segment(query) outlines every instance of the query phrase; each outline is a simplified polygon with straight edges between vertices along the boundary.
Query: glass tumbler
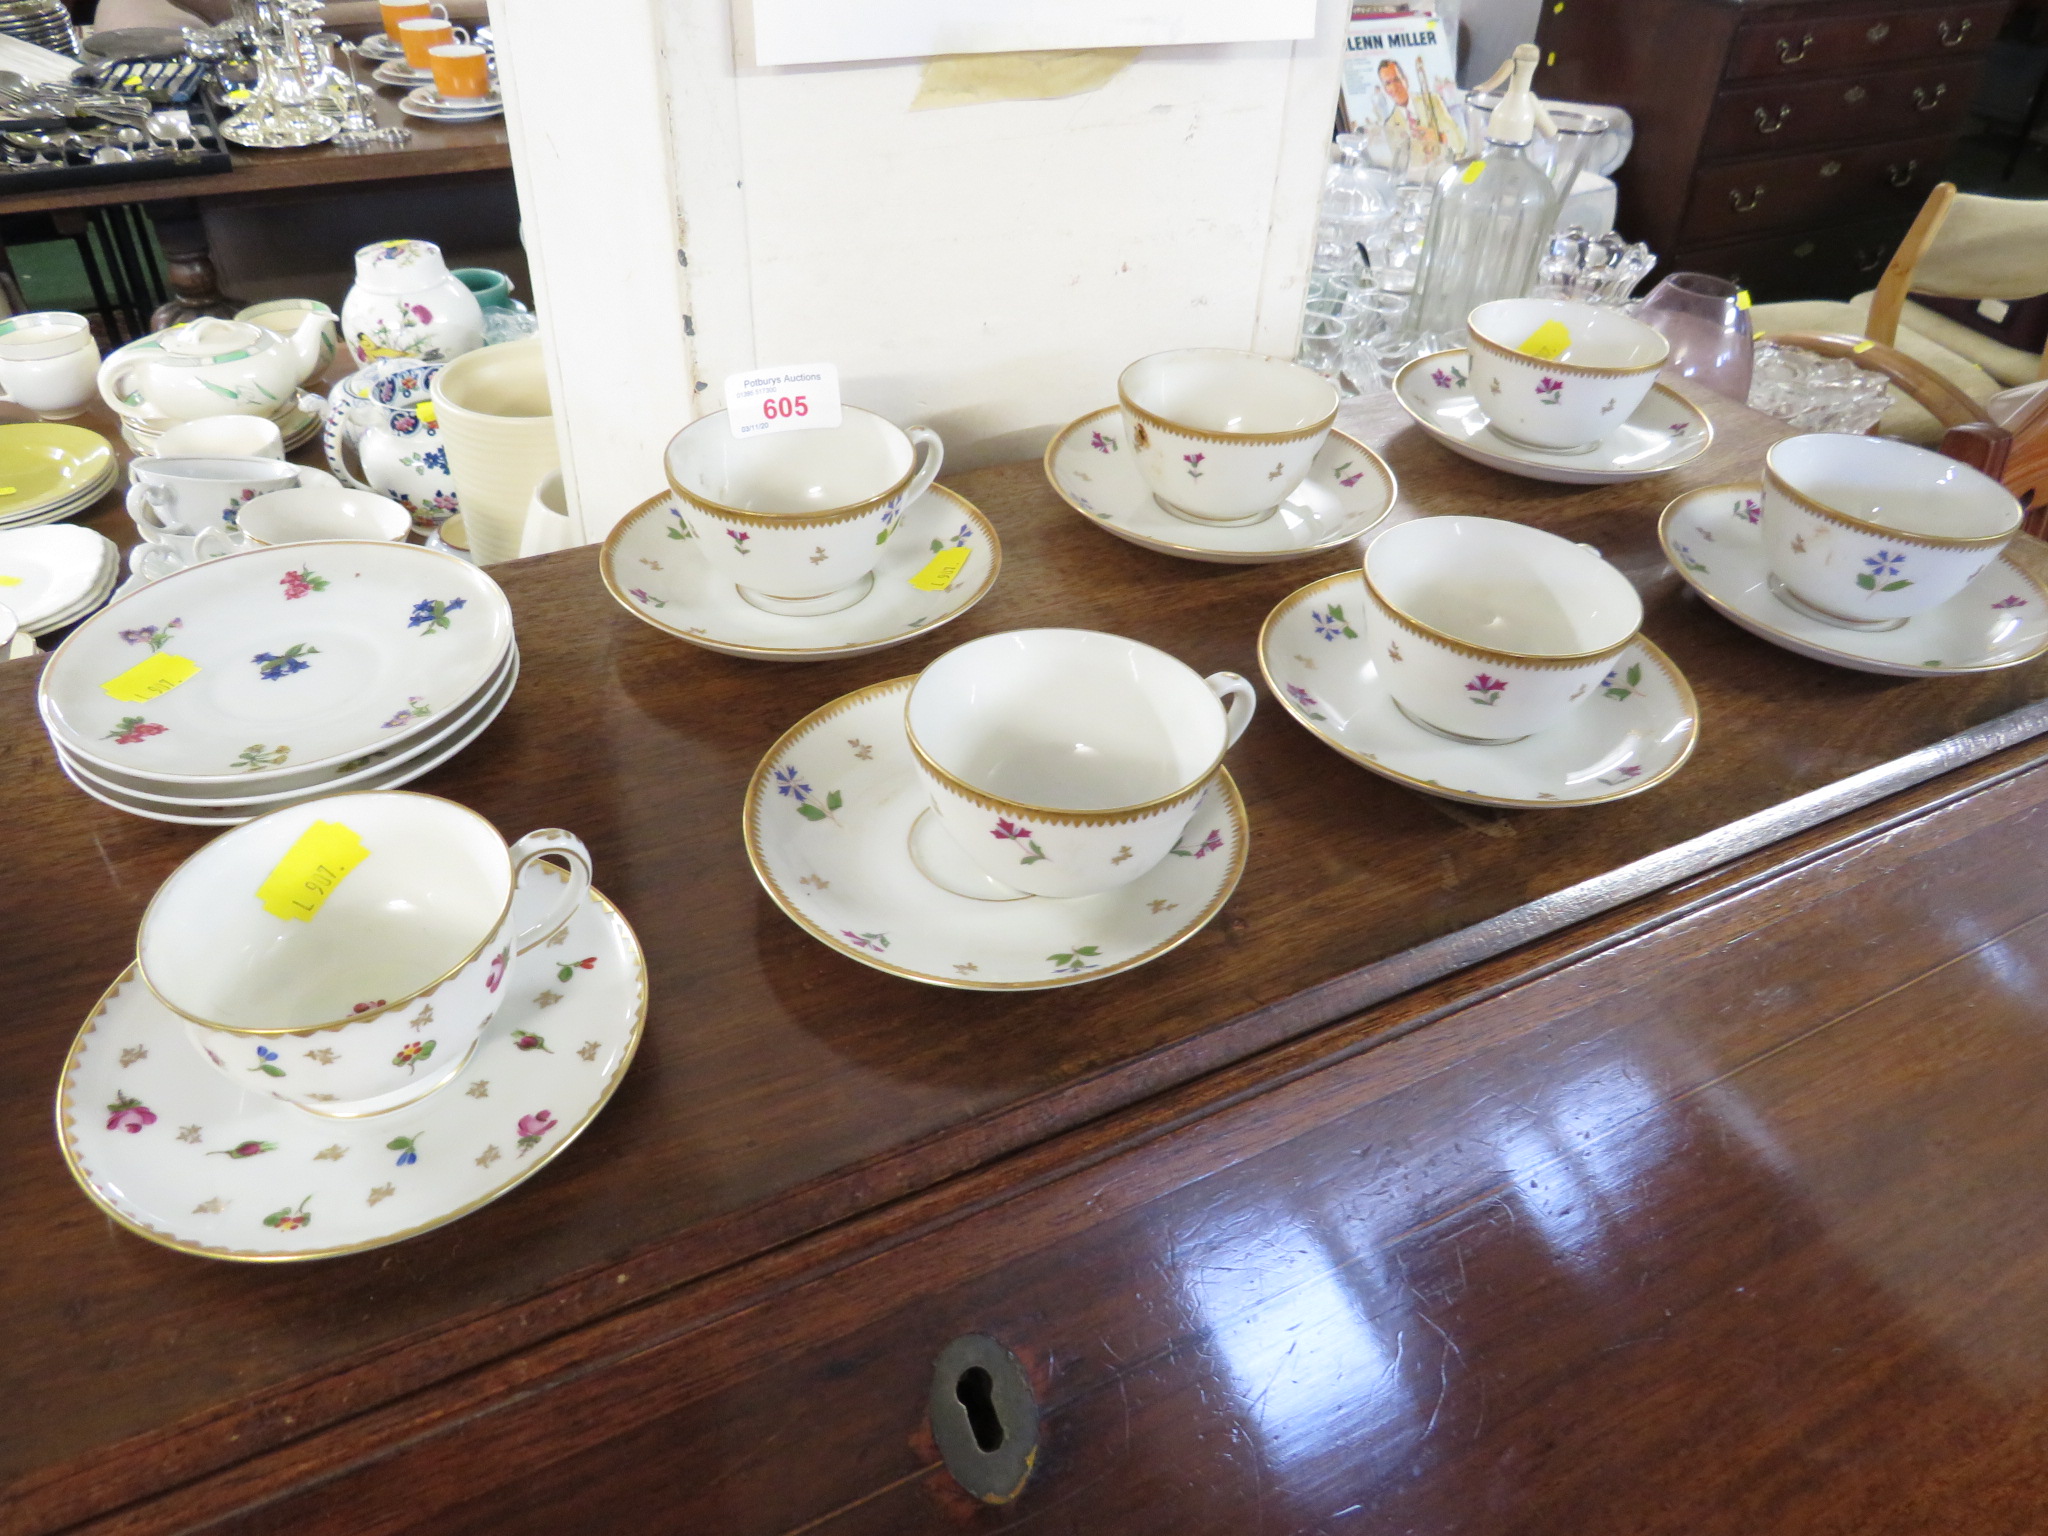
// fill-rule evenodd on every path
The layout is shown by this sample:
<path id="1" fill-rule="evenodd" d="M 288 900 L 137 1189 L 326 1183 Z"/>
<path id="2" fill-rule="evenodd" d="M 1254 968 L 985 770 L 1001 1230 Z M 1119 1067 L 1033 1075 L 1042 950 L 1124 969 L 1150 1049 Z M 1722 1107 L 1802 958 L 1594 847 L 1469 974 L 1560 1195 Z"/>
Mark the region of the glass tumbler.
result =
<path id="1" fill-rule="evenodd" d="M 1670 343 L 1670 355 L 1663 373 L 1665 378 L 1693 381 L 1739 402 L 1748 399 L 1754 359 L 1749 311 L 1741 299 L 1741 290 L 1732 282 L 1705 274 L 1681 272 L 1665 278 L 1637 308 L 1635 317 L 1662 333 Z"/>

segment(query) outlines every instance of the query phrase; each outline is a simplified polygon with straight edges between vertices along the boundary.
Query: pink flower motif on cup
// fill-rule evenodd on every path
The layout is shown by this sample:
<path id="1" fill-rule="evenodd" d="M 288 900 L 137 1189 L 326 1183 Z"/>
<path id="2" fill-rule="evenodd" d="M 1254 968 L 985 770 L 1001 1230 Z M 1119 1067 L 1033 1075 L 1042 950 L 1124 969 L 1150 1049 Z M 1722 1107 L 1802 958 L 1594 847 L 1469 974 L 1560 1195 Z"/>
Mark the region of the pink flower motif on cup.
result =
<path id="1" fill-rule="evenodd" d="M 1183 454 L 1183 460 L 1188 466 L 1187 473 L 1191 479 L 1198 479 L 1202 477 L 1202 472 L 1199 467 L 1207 455 L 1198 452 L 1191 454 Z"/>
<path id="2" fill-rule="evenodd" d="M 855 947 L 875 953 L 880 953 L 889 947 L 890 941 L 886 933 L 874 932 L 856 933 L 851 930 L 842 929 L 841 934 Z"/>
<path id="3" fill-rule="evenodd" d="M 519 1133 L 518 1143 L 521 1156 L 536 1146 L 547 1133 L 556 1128 L 559 1123 L 548 1110 L 543 1109 L 522 1117 L 517 1122 Z"/>
<path id="4" fill-rule="evenodd" d="M 1115 437 L 1106 437 L 1101 431 L 1092 431 L 1090 446 L 1097 451 L 1106 454 L 1116 452 L 1117 444 Z"/>
<path id="5" fill-rule="evenodd" d="M 1761 517 L 1761 507 L 1755 498 L 1742 497 L 1734 510 L 1736 516 L 1753 525 L 1757 524 Z"/>
<path id="6" fill-rule="evenodd" d="M 1560 403 L 1564 381 L 1546 375 L 1536 386 L 1536 393 L 1540 402 L 1546 404 L 1555 404 Z"/>
<path id="7" fill-rule="evenodd" d="M 2027 600 L 2016 595 L 2009 595 L 1997 602 L 1990 605 L 1994 610 L 2010 609 L 2026 605 Z"/>
<path id="8" fill-rule="evenodd" d="M 1026 866 L 1050 859 L 1034 840 L 1034 831 L 1004 818 L 998 818 L 996 826 L 991 832 L 992 837 L 1022 845 L 1029 850 L 1028 854 L 1020 859 L 1020 864 Z"/>
<path id="9" fill-rule="evenodd" d="M 509 946 L 493 957 L 485 982 L 486 990 L 494 993 L 502 982 L 508 965 L 511 952 Z"/>
<path id="10" fill-rule="evenodd" d="M 107 1129 L 125 1131 L 132 1135 L 138 1133 L 146 1126 L 154 1123 L 158 1117 L 138 1100 L 117 1091 L 117 1099 L 108 1105 L 110 1116 L 107 1122 Z"/>
<path id="11" fill-rule="evenodd" d="M 1496 679 L 1482 672 L 1466 684 L 1465 688 L 1471 696 L 1470 702 L 1490 706 L 1494 705 L 1508 684 L 1507 680 Z"/>
<path id="12" fill-rule="evenodd" d="M 118 720 L 116 729 L 107 733 L 107 738 L 124 745 L 139 743 L 152 736 L 164 734 L 168 728 L 160 724 L 148 722 L 138 715 Z"/>
<path id="13" fill-rule="evenodd" d="M 1210 853 L 1218 851 L 1223 847 L 1223 840 L 1220 830 L 1211 829 L 1205 838 L 1191 849 L 1177 845 L 1170 851 L 1173 856 L 1190 857 L 1197 860 L 1204 858 Z"/>
<path id="14" fill-rule="evenodd" d="M 750 535 L 743 531 L 729 528 L 725 530 L 734 543 L 734 547 L 737 552 L 744 555 L 750 553 L 749 543 Z"/>

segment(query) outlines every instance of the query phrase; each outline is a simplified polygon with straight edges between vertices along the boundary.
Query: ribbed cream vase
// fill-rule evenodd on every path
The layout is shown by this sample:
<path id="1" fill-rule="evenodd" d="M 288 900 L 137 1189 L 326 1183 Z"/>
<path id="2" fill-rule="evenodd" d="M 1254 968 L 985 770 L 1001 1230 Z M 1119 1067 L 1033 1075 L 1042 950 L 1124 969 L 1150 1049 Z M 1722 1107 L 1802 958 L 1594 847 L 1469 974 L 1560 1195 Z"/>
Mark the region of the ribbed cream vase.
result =
<path id="1" fill-rule="evenodd" d="M 482 566 L 517 557 L 528 510 L 538 484 L 560 469 L 560 455 L 540 340 L 534 339 L 482 348 L 465 354 L 443 367 L 432 383 L 432 396 L 473 556 Z"/>

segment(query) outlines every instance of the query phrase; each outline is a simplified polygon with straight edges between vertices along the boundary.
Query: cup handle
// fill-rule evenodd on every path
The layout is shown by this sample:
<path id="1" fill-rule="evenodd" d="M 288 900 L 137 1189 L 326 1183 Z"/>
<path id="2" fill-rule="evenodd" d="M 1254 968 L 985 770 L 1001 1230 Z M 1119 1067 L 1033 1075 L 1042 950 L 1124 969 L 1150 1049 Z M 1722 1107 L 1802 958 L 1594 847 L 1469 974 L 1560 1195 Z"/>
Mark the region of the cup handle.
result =
<path id="1" fill-rule="evenodd" d="M 1221 704 L 1226 702 L 1226 750 L 1237 742 L 1249 724 L 1256 710 L 1257 694 L 1255 686 L 1240 674 L 1223 671 L 1208 676 L 1203 681 Z"/>
<path id="2" fill-rule="evenodd" d="M 515 954 L 524 954 L 562 931 L 579 908 L 591 884 L 591 862 L 587 847 L 577 836 L 559 828 L 535 830 L 510 847 L 515 887 L 526 866 L 545 854 L 557 854 L 568 860 L 571 870 L 563 890 L 544 918 L 521 931 L 514 939 Z"/>
<path id="3" fill-rule="evenodd" d="M 942 467 L 944 454 L 943 443 L 936 432 L 926 427 L 918 426 L 905 429 L 905 434 L 923 456 L 923 461 L 913 475 L 904 493 L 901 504 L 906 509 L 926 494 Z"/>
<path id="4" fill-rule="evenodd" d="M 176 535 L 182 532 L 181 528 L 166 521 L 150 492 L 151 488 L 143 483 L 130 486 L 126 499 L 126 511 L 145 541 L 154 544 L 160 542 L 163 537 Z"/>
<path id="5" fill-rule="evenodd" d="M 213 525 L 200 531 L 194 541 L 192 548 L 195 563 L 212 560 L 236 553 L 249 546 L 246 537 L 224 525 Z"/>
<path id="6" fill-rule="evenodd" d="M 372 489 L 348 471 L 345 461 L 345 448 L 356 445 L 364 424 L 348 401 L 337 399 L 329 403 L 322 438 L 326 458 L 335 476 L 351 488 L 366 491 Z"/>
<path id="7" fill-rule="evenodd" d="M 124 358 L 109 365 L 103 365 L 97 377 L 98 390 L 104 401 L 118 415 L 135 407 L 127 398 L 126 381 L 133 370 L 133 359 Z"/>

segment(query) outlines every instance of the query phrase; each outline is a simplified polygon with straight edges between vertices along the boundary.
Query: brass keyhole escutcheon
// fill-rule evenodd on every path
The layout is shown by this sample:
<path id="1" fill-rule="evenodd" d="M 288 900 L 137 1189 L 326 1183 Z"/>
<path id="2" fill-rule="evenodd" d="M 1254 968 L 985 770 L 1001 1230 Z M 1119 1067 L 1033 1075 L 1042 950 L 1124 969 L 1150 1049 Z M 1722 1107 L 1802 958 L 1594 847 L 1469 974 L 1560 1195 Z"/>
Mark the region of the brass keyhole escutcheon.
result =
<path id="1" fill-rule="evenodd" d="M 1039 1433 L 1038 1403 L 1022 1365 L 1010 1351 L 988 1335 L 969 1334 L 948 1343 L 935 1363 L 928 1405 L 931 1432 L 949 1473 L 965 1490 L 984 1503 L 1005 1504 L 1019 1497 L 1036 1463 Z"/>

